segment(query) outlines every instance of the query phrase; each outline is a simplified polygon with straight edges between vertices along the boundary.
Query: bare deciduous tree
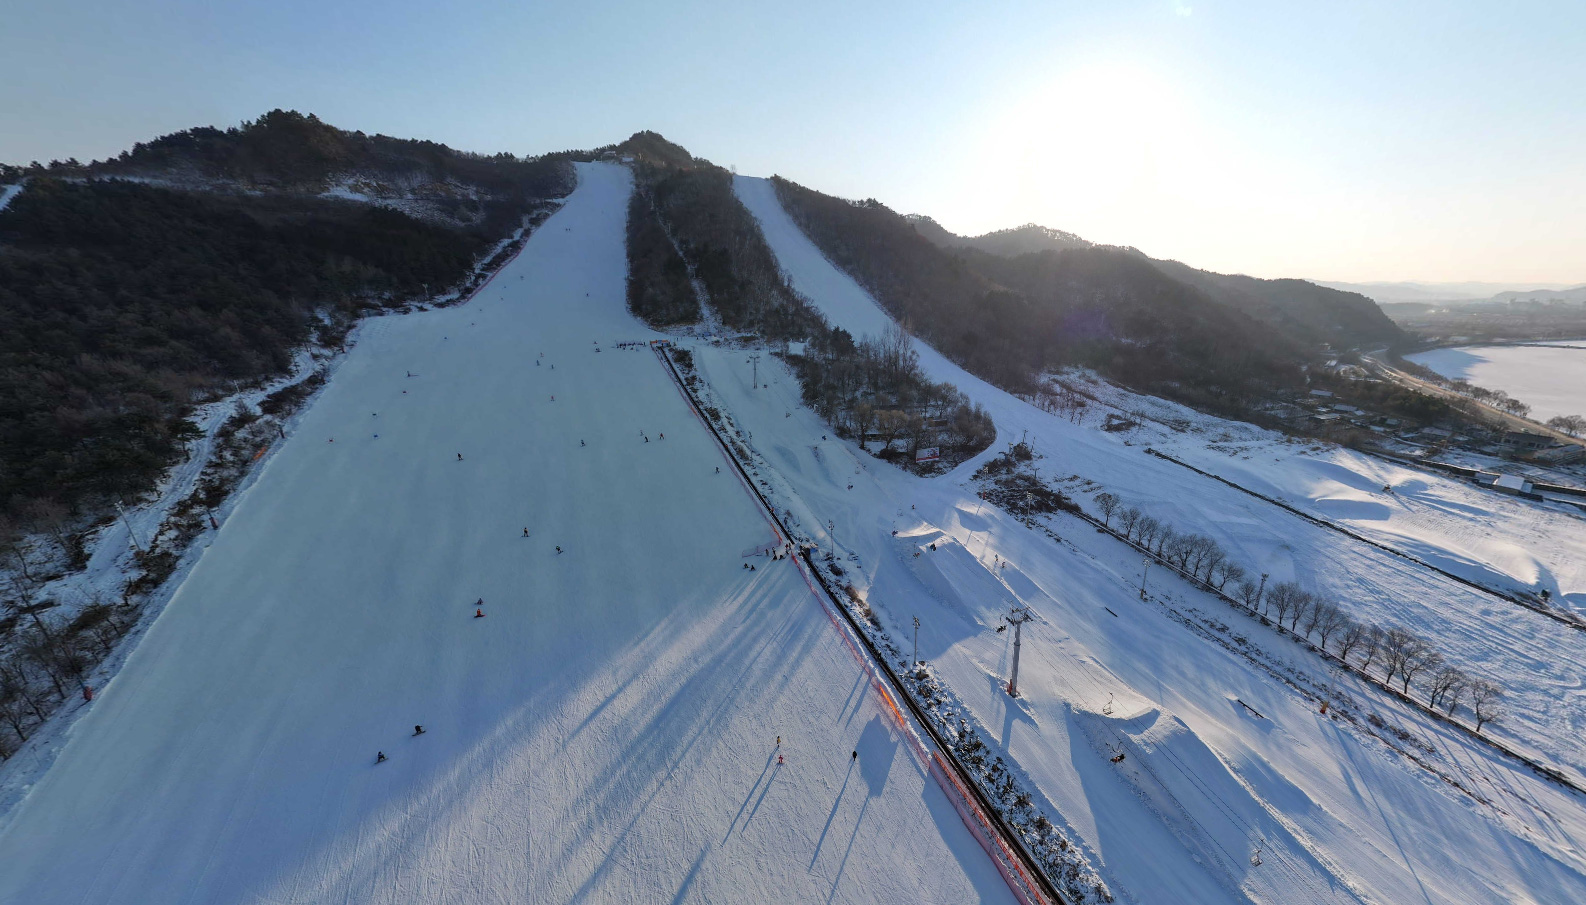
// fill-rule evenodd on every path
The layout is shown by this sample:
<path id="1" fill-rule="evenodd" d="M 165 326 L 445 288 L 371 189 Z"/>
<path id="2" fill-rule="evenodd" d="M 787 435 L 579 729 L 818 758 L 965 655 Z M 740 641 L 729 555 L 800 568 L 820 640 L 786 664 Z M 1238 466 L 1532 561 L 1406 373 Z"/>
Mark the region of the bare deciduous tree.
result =
<path id="1" fill-rule="evenodd" d="M 1480 733 L 1484 725 L 1501 717 L 1500 705 L 1504 694 L 1500 687 L 1486 680 L 1476 679 L 1469 683 L 1470 707 L 1476 719 L 1476 731 Z"/>
<path id="2" fill-rule="evenodd" d="M 1429 707 L 1437 708 L 1441 701 L 1451 715 L 1464 684 L 1468 681 L 1464 673 L 1455 666 L 1443 666 L 1435 671 L 1427 683 Z M 1452 696 L 1453 704 L 1448 703 Z"/>
<path id="3" fill-rule="evenodd" d="M 1110 527 L 1110 520 L 1117 511 L 1120 505 L 1120 499 L 1107 491 L 1095 495 L 1095 502 L 1104 519 L 1104 526 Z"/>
<path id="4" fill-rule="evenodd" d="M 1246 569 L 1229 559 L 1223 559 L 1218 565 L 1213 576 L 1215 585 L 1221 592 L 1229 581 L 1243 578 Z"/>
<path id="5" fill-rule="evenodd" d="M 1233 595 L 1248 609 L 1254 609 L 1258 592 L 1258 585 L 1247 578 L 1241 578 L 1236 584 Z"/>
<path id="6" fill-rule="evenodd" d="M 1347 665 L 1350 654 L 1364 641 L 1368 631 L 1368 627 L 1345 616 L 1344 621 L 1339 630 L 1339 642 L 1337 650 L 1340 659 Z"/>
<path id="7" fill-rule="evenodd" d="M 1384 635 L 1382 643 L 1382 651 L 1385 669 L 1385 681 L 1390 682 L 1404 668 L 1414 649 L 1417 640 L 1413 634 L 1399 627 L 1391 627 Z"/>
<path id="8" fill-rule="evenodd" d="M 1294 596 L 1290 619 L 1290 630 L 1298 633 L 1300 621 L 1308 617 L 1317 599 L 1309 592 L 1299 590 Z"/>
<path id="9" fill-rule="evenodd" d="M 1130 506 L 1117 513 L 1120 520 L 1120 527 L 1126 539 L 1131 539 L 1135 529 L 1143 515 L 1138 508 Z"/>
<path id="10" fill-rule="evenodd" d="M 1401 672 L 1402 684 L 1402 691 L 1408 695 L 1408 689 L 1415 676 L 1426 671 L 1435 671 L 1444 663 L 1444 658 L 1425 641 L 1417 637 L 1411 645 L 1411 649 Z"/>
<path id="11" fill-rule="evenodd" d="M 1307 633 L 1314 631 L 1318 636 L 1322 649 L 1326 649 L 1329 638 L 1346 625 L 1350 620 L 1337 605 L 1328 599 L 1318 597 L 1313 605 L 1307 625 Z"/>
<path id="12" fill-rule="evenodd" d="M 1162 524 L 1154 517 L 1146 515 L 1141 518 L 1136 529 L 1139 543 L 1144 547 L 1149 549 L 1153 540 L 1162 529 Z"/>
<path id="13" fill-rule="evenodd" d="M 1360 666 L 1361 672 L 1369 674 L 1369 666 L 1382 652 L 1386 635 L 1380 627 L 1372 625 L 1367 627 L 1360 645 L 1362 653 L 1362 660 Z"/>
<path id="14" fill-rule="evenodd" d="M 1275 613 L 1277 622 L 1280 626 L 1297 603 L 1298 596 L 1304 592 L 1294 582 L 1282 582 L 1272 587 L 1266 594 L 1268 604 Z"/>

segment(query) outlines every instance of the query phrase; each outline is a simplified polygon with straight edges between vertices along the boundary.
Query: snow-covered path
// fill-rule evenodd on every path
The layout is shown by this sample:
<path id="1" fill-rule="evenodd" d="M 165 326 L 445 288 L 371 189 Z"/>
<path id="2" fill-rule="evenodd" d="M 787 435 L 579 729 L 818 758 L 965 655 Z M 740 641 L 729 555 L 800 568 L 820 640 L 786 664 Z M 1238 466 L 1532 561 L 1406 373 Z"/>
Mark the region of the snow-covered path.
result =
<path id="1" fill-rule="evenodd" d="M 754 389 L 743 356 L 706 348 L 694 355 L 719 404 L 747 432 L 778 498 L 824 545 L 832 523 L 843 565 L 889 632 L 907 647 L 913 616 L 921 618 L 920 652 L 999 755 L 1012 757 L 1122 901 L 1153 902 L 1561 902 L 1586 901 L 1586 808 L 1579 796 L 1548 783 L 1482 745 L 1326 673 L 1314 657 L 1158 570 L 1150 577 L 1154 599 L 1233 624 L 1224 635 L 1180 623 L 1163 605 L 1138 601 L 1140 555 L 1076 519 L 1057 519 L 1065 543 L 1057 544 L 981 501 L 963 483 L 979 462 L 970 462 L 945 479 L 919 480 L 861 454 L 853 444 L 821 437 L 829 428 L 800 404 L 798 386 L 783 367 L 759 363 L 764 388 Z M 1297 562 L 1306 580 L 1351 582 L 1381 610 L 1413 614 L 1428 601 L 1397 599 L 1424 590 L 1423 577 L 1348 548 L 1348 540 L 1119 442 L 1114 436 L 1066 423 L 986 385 L 920 344 L 921 362 L 934 379 L 951 381 L 990 410 L 1005 438 L 1029 429 L 1046 475 L 1096 477 L 1134 504 L 1159 506 L 1181 529 L 1207 531 Z M 738 177 L 737 188 L 794 284 L 837 324 L 859 335 L 876 334 L 889 322 L 866 294 L 827 262 L 785 214 L 766 182 Z M 1440 638 L 1462 638 L 1457 649 L 1536 698 L 1574 700 L 1547 676 L 1579 672 L 1581 660 L 1527 661 L 1510 652 L 1558 641 L 1527 635 L 1528 621 L 1468 602 L 1470 613 L 1435 612 L 1426 623 L 1460 620 Z M 1275 663 L 1332 681 L 1429 747 L 1417 756 L 1482 797 L 1481 802 L 1334 717 L 1233 650 L 1248 642 Z M 1025 628 L 1019 702 L 1001 691 L 1012 662 L 1011 632 L 994 631 L 1012 602 L 1032 607 L 1038 618 Z M 1552 718 L 1519 715 L 1525 734 L 1575 758 L 1578 735 Z M 1448 597 L 1435 597 L 1438 612 L 1451 609 Z"/>
<path id="2" fill-rule="evenodd" d="M 768 524 L 721 464 L 717 452 L 649 351 L 618 351 L 613 342 L 650 338 L 624 309 L 626 169 L 587 165 L 577 191 L 481 296 L 461 307 L 371 322 L 334 378 L 260 476 L 122 670 L 69 732 L 65 749 L 0 830 L 0 902 L 54 903 L 745 901 L 1009 901 L 1009 892 L 952 807 L 882 716 L 862 671 L 790 561 L 744 567 L 742 552 L 772 539 Z"/>

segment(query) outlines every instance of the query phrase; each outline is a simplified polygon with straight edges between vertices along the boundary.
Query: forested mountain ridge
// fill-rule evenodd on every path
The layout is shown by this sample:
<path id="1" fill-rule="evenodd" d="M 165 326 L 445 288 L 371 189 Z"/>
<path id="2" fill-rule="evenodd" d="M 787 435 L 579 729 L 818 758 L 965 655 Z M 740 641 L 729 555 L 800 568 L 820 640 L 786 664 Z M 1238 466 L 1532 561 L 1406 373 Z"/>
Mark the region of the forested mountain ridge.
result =
<path id="1" fill-rule="evenodd" d="M 1214 301 L 1227 305 L 1277 329 L 1289 340 L 1305 345 L 1328 343 L 1342 348 L 1358 345 L 1393 345 L 1407 338 L 1371 299 L 1359 293 L 1344 291 L 1297 279 L 1265 279 L 1204 271 L 1176 261 L 1152 259 L 1133 249 L 1125 249 L 1151 262 L 1170 278 L 1198 288 Z M 970 250 L 1008 258 L 1074 249 L 1106 249 L 1070 233 L 1032 224 L 973 237 L 960 236 L 948 231 L 926 215 L 907 215 L 916 231 L 936 246 L 958 252 Z"/>
<path id="2" fill-rule="evenodd" d="M 489 155 L 460 151 L 432 141 L 404 139 L 337 128 L 309 114 L 277 109 L 231 128 L 198 127 L 141 142 L 111 159 L 84 164 L 71 160 L 0 169 L 0 182 L 26 175 L 49 175 L 64 178 L 115 178 L 197 190 L 327 196 L 378 203 L 424 218 L 450 224 L 500 226 L 488 219 L 511 218 L 513 209 L 532 199 L 564 194 L 570 187 L 566 153 L 524 159 L 505 152 Z"/>
<path id="3" fill-rule="evenodd" d="M 0 211 L 0 438 L 0 536 L 6 519 L 43 508 L 92 514 L 116 496 L 137 496 L 170 462 L 194 402 L 239 383 L 251 383 L 286 371 L 294 349 L 315 336 L 332 344 L 362 310 L 426 300 L 463 285 L 490 251 L 574 184 L 570 164 L 560 156 L 526 160 L 509 155 L 473 155 L 438 145 L 349 132 L 297 113 L 276 111 L 234 129 L 198 128 L 141 144 L 109 162 L 4 168 L 0 182 L 26 178 L 25 188 Z M 369 191 L 348 190 L 352 177 Z"/>
<path id="4" fill-rule="evenodd" d="M 999 230 L 972 237 L 958 235 L 947 230 L 932 218 L 926 215 L 913 214 L 905 216 L 920 233 L 935 244 L 950 248 L 972 248 L 998 255 L 1011 256 L 1049 250 L 1090 247 L 1095 244 L 1075 234 L 1032 223 L 1017 227 Z"/>
<path id="5" fill-rule="evenodd" d="M 943 249 L 920 233 L 913 222 L 873 200 L 849 202 L 776 178 L 775 184 L 783 205 L 828 258 L 864 285 L 890 313 L 962 366 L 1012 391 L 1033 392 L 1042 373 L 1066 365 L 1088 365 L 1121 382 L 1196 404 L 1225 410 L 1268 395 L 1273 388 L 1299 386 L 1309 356 L 1301 345 L 1246 314 L 1209 296 L 1202 288 L 1170 277 L 1132 249 L 1082 247 L 1005 257 L 974 249 Z"/>

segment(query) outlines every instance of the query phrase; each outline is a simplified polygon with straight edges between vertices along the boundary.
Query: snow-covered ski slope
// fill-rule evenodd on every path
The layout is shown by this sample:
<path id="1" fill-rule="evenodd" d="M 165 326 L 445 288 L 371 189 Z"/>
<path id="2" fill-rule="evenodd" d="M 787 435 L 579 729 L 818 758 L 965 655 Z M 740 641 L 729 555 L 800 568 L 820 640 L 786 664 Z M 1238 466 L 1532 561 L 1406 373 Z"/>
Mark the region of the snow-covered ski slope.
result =
<path id="1" fill-rule="evenodd" d="M 1175 528 L 1212 536 L 1245 567 L 1270 574 L 1273 582 L 1292 579 L 1335 598 L 1353 615 L 1384 625 L 1402 625 L 1432 640 L 1449 660 L 1503 685 L 1511 698 L 1504 722 L 1491 730 L 1520 749 L 1586 776 L 1586 636 L 1542 615 L 1448 579 L 1386 551 L 1350 539 L 1192 471 L 1146 454 L 1143 445 L 1125 445 L 1128 437 L 1076 425 L 1046 413 L 968 373 L 924 343 L 916 343 L 922 366 L 933 379 L 952 383 L 986 408 L 998 426 L 999 444 L 958 467 L 949 479 L 965 479 L 1004 444 L 1026 435 L 1045 458 L 1040 473 L 1052 479 L 1079 474 Z M 879 335 L 890 319 L 859 285 L 829 263 L 780 206 L 769 180 L 738 176 L 734 188 L 757 219 L 783 267 L 832 322 L 858 336 Z M 1523 541 L 1583 550 L 1579 519 L 1548 515 L 1564 537 L 1547 539 L 1532 530 L 1507 545 L 1501 540 L 1451 551 L 1447 532 L 1414 530 L 1415 518 L 1433 519 L 1433 507 L 1401 501 L 1383 507 L 1399 514 L 1395 537 L 1383 541 L 1407 547 L 1411 535 L 1420 541 L 1411 551 L 1453 565 L 1472 556 L 1511 550 L 1508 563 L 1488 562 L 1489 569 L 1543 569 L 1568 555 L 1524 556 L 1514 548 Z M 1441 488 L 1436 494 L 1407 485 L 1417 497 L 1444 499 L 1444 512 L 1465 508 L 1486 533 L 1502 535 L 1506 524 L 1521 518 L 1512 501 L 1494 494 L 1489 499 L 1449 478 L 1407 473 L 1390 478 Z M 1331 492 L 1295 467 L 1292 479 L 1275 479 L 1269 470 L 1265 484 L 1297 484 L 1323 498 Z M 1349 479 L 1357 491 L 1377 476 L 1357 475 Z M 1350 515 L 1341 506 L 1326 510 L 1331 516 Z M 1547 572 L 1574 574 L 1577 564 Z"/>
<path id="2" fill-rule="evenodd" d="M 824 544 L 831 523 L 841 563 L 889 632 L 908 650 L 914 616 L 921 618 L 920 652 L 948 689 L 948 708 L 971 717 L 985 741 L 1037 789 L 1050 817 L 1078 844 L 1121 902 L 1557 903 L 1586 901 L 1586 802 L 1486 747 L 1325 668 L 1312 655 L 1157 569 L 1150 578 L 1153 603 L 1139 601 L 1140 555 L 1074 519 L 1056 519 L 1065 539 L 1060 545 L 979 501 L 965 483 L 976 462 L 943 479 L 914 479 L 837 440 L 813 413 L 800 407 L 798 385 L 782 367 L 759 362 L 767 388 L 750 388 L 750 367 L 738 353 L 698 348 L 694 356 L 721 409 L 731 412 L 763 461 L 774 499 Z M 1396 559 L 1309 523 L 1091 430 L 1057 419 L 982 383 L 921 344 L 921 362 L 934 379 L 951 381 L 990 410 L 1005 438 L 1029 430 L 1046 476 L 1090 476 L 1134 503 L 1169 514 L 1180 529 L 1216 533 L 1227 546 L 1291 557 L 1296 575 L 1381 598 L 1355 602 L 1406 621 L 1423 606 L 1421 625 L 1455 624 L 1437 637 L 1457 646 L 1450 655 L 1495 672 L 1519 699 L 1578 704 L 1580 659 L 1567 651 L 1521 657 L 1513 651 L 1559 643 L 1510 606 L 1453 598 Z M 739 177 L 736 186 L 791 280 L 835 323 L 859 335 L 878 333 L 889 322 L 871 298 L 825 260 L 780 207 L 768 182 Z M 1371 733 L 1319 712 L 1319 703 L 1277 677 L 1304 673 L 1353 697 L 1359 716 L 1376 713 L 1417 740 L 1403 745 L 1424 768 Z M 1516 734 L 1578 763 L 1578 734 L 1556 718 L 1521 714 L 1511 709 Z M 1025 627 L 1019 702 L 1002 692 L 1012 660 L 1011 631 L 994 631 L 1013 602 L 1031 607 L 1038 619 Z M 1399 600 L 1429 589 L 1443 596 L 1426 601 Z"/>
<path id="3" fill-rule="evenodd" d="M 1010 901 L 1007 886 L 882 713 L 864 673 L 792 562 L 742 558 L 773 534 L 689 409 L 650 351 L 619 351 L 611 343 L 651 337 L 624 310 L 626 169 L 588 164 L 572 197 L 481 294 L 465 306 L 368 322 L 343 366 L 260 477 L 123 668 L 66 736 L 64 751 L 0 828 L 0 903 L 282 903 L 817 901 L 839 902 Z"/>

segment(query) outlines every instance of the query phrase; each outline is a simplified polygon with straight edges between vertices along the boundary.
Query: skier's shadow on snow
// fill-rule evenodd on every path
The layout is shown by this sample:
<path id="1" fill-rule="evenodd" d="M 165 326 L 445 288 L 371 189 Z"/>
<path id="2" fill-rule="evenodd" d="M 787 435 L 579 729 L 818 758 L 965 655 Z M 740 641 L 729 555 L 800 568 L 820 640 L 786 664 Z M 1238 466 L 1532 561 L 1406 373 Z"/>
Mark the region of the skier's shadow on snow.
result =
<path id="1" fill-rule="evenodd" d="M 768 757 L 762 772 L 756 780 L 730 825 L 721 842 L 725 843 L 730 836 L 752 799 L 754 799 L 756 790 L 760 788 L 761 784 L 766 778 L 766 774 L 770 772 L 777 753 L 774 749 Z M 766 783 L 766 790 L 770 788 L 770 783 Z M 762 801 L 765 794 L 762 790 L 761 795 Z M 756 811 L 759 804 L 757 800 L 755 807 Z M 750 820 L 753 816 L 753 812 L 750 812 Z"/>
<path id="2" fill-rule="evenodd" d="M 871 800 L 883 794 L 898 747 L 898 742 L 879 716 L 873 716 L 862 733 L 856 747 L 859 773 L 868 788 L 868 795 L 858 814 L 849 842 L 834 877 L 828 901 L 834 897 Z M 853 773 L 854 760 L 850 758 L 850 764 L 842 787 L 818 842 L 810 866 L 812 870 L 818 858 L 825 838 L 839 808 L 843 794 Z"/>
<path id="3" fill-rule="evenodd" d="M 893 735 L 883 723 L 880 716 L 873 716 L 864 729 L 858 743 L 860 773 L 868 788 L 870 798 L 879 797 L 883 792 L 899 745 Z"/>

